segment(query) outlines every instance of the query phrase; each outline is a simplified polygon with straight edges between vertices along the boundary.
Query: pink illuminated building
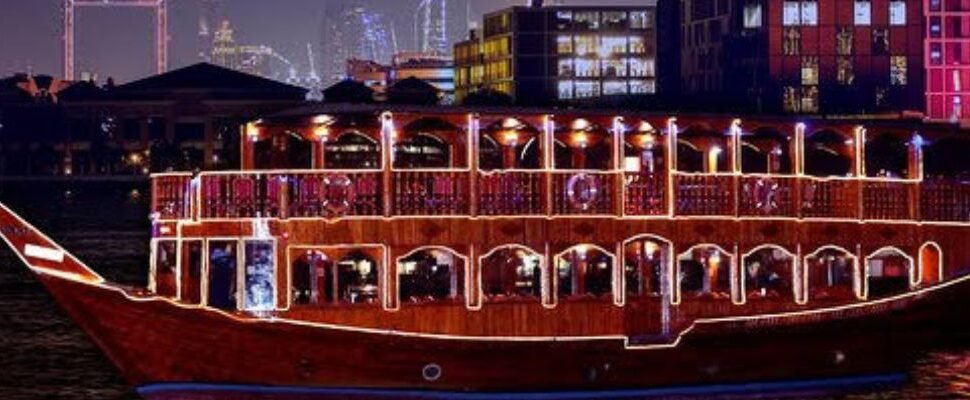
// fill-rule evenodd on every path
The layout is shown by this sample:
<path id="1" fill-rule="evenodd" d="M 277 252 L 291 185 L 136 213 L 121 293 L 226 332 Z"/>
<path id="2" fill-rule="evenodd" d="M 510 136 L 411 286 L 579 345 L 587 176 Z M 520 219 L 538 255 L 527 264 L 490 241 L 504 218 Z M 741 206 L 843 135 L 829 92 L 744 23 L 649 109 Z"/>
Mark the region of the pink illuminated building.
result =
<path id="1" fill-rule="evenodd" d="M 925 51 L 927 82 L 927 115 L 930 119 L 958 121 L 970 118 L 970 0 L 925 0 L 925 12 L 927 20 L 926 47 Z"/>

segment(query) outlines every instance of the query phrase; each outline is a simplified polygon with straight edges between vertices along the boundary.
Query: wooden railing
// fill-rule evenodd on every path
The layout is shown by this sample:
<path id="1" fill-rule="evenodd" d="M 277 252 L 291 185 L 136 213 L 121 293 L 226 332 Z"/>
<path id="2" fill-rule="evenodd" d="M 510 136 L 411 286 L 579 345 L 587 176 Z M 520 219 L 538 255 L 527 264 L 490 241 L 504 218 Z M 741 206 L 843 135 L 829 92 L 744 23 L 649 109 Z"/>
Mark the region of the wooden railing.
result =
<path id="1" fill-rule="evenodd" d="M 153 177 L 151 184 L 152 197 L 151 208 L 151 213 L 157 218 L 161 220 L 170 220 L 185 219 L 192 216 L 191 202 L 192 191 L 191 186 L 192 174 L 167 174 Z"/>
<path id="2" fill-rule="evenodd" d="M 545 203 L 544 174 L 540 172 L 524 171 L 498 171 L 496 172 L 483 172 L 478 175 L 477 193 L 479 201 L 478 211 L 480 215 L 492 216 L 505 215 L 545 215 Z"/>
<path id="3" fill-rule="evenodd" d="M 871 178 L 819 178 L 804 176 L 718 174 L 658 174 L 584 171 L 494 171 L 490 172 L 415 170 L 391 172 L 387 177 L 380 171 L 272 172 L 204 173 L 195 178 L 187 174 L 166 174 L 152 177 L 152 213 L 158 220 L 260 218 L 336 218 L 352 216 L 643 216 L 673 216 L 873 220 L 890 221 L 915 220 L 970 223 L 970 183 L 953 180 L 929 179 L 924 181 Z"/>

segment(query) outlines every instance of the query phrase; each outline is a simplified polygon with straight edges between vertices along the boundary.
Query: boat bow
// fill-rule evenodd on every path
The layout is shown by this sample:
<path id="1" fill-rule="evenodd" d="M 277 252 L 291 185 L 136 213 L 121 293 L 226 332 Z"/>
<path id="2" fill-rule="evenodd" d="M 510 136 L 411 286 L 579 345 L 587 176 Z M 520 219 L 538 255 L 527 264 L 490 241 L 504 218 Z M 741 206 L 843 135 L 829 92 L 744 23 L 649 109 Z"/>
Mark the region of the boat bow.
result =
<path id="1" fill-rule="evenodd" d="M 35 227 L 31 225 L 5 205 L 0 202 L 0 236 L 21 260 L 35 273 L 55 276 L 66 279 L 91 284 L 100 284 L 105 282 L 104 278 L 56 243 L 50 238 Z"/>

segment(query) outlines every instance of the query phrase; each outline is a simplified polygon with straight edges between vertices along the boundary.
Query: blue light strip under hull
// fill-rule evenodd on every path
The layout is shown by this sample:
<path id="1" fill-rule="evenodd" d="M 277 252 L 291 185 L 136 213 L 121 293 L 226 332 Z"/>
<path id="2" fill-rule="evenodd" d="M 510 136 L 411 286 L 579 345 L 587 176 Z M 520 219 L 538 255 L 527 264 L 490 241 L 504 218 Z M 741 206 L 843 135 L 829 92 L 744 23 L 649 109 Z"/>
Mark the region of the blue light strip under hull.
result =
<path id="1" fill-rule="evenodd" d="M 901 386 L 909 380 L 906 374 L 872 375 L 844 378 L 805 380 L 698 386 L 688 386 L 650 389 L 634 389 L 591 391 L 473 393 L 468 392 L 430 391 L 407 389 L 317 388 L 257 386 L 182 383 L 145 385 L 137 389 L 138 393 L 144 396 L 169 393 L 190 394 L 241 394 L 279 396 L 319 396 L 323 398 L 335 396 L 390 399 L 405 398 L 436 400 L 490 400 L 507 399 L 532 400 L 635 399 L 664 398 L 674 396 L 714 396 L 737 395 L 802 395 L 806 393 L 843 393 L 864 389 Z"/>

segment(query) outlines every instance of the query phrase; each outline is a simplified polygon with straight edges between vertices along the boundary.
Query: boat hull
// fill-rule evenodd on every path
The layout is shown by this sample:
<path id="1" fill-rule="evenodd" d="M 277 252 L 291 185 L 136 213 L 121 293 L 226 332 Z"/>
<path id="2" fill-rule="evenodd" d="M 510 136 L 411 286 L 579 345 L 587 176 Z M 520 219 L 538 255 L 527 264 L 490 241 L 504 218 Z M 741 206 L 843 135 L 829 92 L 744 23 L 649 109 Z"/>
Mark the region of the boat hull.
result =
<path id="1" fill-rule="evenodd" d="M 970 281 L 962 280 L 935 291 L 859 310 L 850 317 L 827 318 L 825 314 L 786 316 L 739 321 L 727 320 L 698 324 L 671 344 L 636 347 L 618 338 L 594 338 L 579 340 L 513 340 L 509 338 L 475 339 L 432 337 L 394 332 L 376 332 L 225 314 L 211 310 L 187 307 L 154 297 L 136 298 L 121 290 L 40 274 L 40 278 L 74 320 L 96 341 L 125 377 L 151 400 L 183 399 L 193 393 L 207 399 L 303 399 L 355 397 L 341 390 L 363 391 L 365 398 L 384 393 L 395 398 L 408 398 L 407 393 L 433 398 L 435 394 L 569 393 L 628 394 L 638 390 L 719 385 L 742 385 L 800 380 L 828 380 L 847 377 L 893 375 L 906 370 L 919 353 L 954 339 L 954 333 L 968 333 L 966 319 L 951 312 L 970 305 Z M 200 381 L 217 385 L 202 391 L 171 385 Z M 239 388 L 304 388 L 276 392 L 260 390 L 246 398 Z M 430 364 L 439 368 L 440 376 L 430 380 L 426 370 Z"/>

